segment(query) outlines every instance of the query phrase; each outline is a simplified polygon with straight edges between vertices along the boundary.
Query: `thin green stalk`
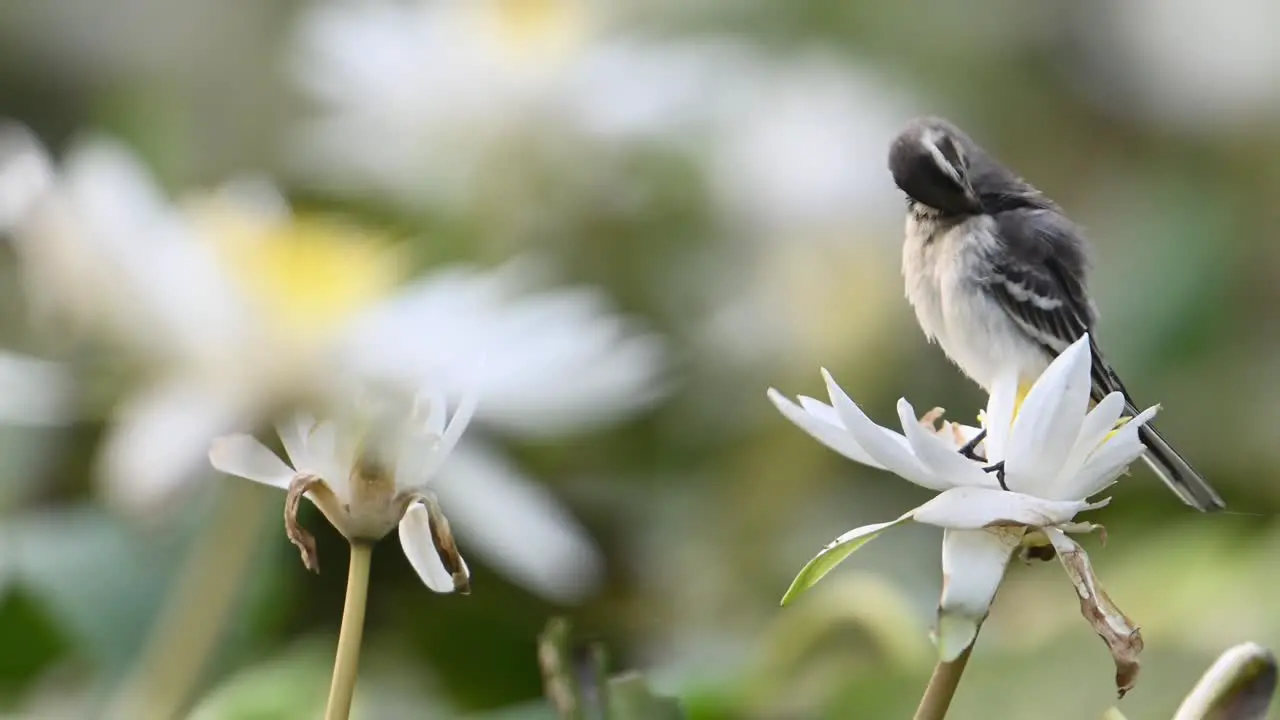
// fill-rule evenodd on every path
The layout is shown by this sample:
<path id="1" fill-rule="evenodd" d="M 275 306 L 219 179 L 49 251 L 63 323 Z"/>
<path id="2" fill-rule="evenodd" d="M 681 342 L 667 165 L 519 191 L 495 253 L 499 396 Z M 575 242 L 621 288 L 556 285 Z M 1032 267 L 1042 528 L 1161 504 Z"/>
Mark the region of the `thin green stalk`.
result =
<path id="1" fill-rule="evenodd" d="M 914 716 L 914 720 L 943 720 L 947 713 L 966 666 L 972 650 L 972 644 L 952 662 L 939 662 L 935 668 L 924 694 Z"/>
<path id="2" fill-rule="evenodd" d="M 227 620 L 254 556 L 267 516 L 260 510 L 267 494 L 249 483 L 227 482 L 199 536 L 193 542 L 190 556 L 181 569 L 166 598 L 158 620 L 151 630 L 138 663 L 117 697 L 110 717 L 138 720 L 168 720 L 182 715 L 200 681 L 225 627 Z"/>
<path id="3" fill-rule="evenodd" d="M 368 542 L 352 541 L 350 547 L 349 572 L 339 638 L 325 720 L 348 720 L 357 677 L 365 614 L 373 544 Z"/>

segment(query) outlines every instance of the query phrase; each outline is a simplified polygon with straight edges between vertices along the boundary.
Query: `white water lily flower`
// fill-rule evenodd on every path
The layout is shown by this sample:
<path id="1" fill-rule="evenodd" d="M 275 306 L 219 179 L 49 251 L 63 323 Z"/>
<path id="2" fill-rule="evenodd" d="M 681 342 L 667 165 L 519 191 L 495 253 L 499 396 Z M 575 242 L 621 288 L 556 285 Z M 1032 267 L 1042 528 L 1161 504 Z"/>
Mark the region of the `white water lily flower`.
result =
<path id="1" fill-rule="evenodd" d="M 514 145 L 533 139 L 543 150 L 579 146 L 563 142 L 565 134 L 616 141 L 657 136 L 687 128 L 709 109 L 705 98 L 717 85 L 718 67 L 736 52 L 716 44 L 662 42 L 614 34 L 615 4 L 577 0 L 334 0 L 310 5 L 300 18 L 289 70 L 314 110 L 302 123 L 293 150 L 299 180 L 341 193 L 393 199 L 414 211 L 426 206 L 466 207 L 483 189 L 495 163 Z"/>
<path id="2" fill-rule="evenodd" d="M 404 416 L 374 410 L 337 423 L 300 415 L 276 428 L 289 458 L 288 465 L 251 435 L 233 435 L 217 439 L 208 454 L 212 465 L 222 471 L 287 491 L 286 532 L 301 551 L 307 568 L 318 571 L 313 539 L 295 520 L 298 499 L 305 494 L 343 535 L 353 541 L 376 542 L 398 526 L 404 553 L 425 584 L 435 592 L 469 592 L 469 571 L 454 544 L 450 527 L 428 485 L 461 437 L 475 409 L 475 395 L 467 396 L 447 420 L 444 396 L 424 397 Z"/>
<path id="3" fill-rule="evenodd" d="M 342 402 L 351 388 L 373 378 L 438 388 L 455 402 L 468 387 L 484 397 L 477 421 L 505 434 L 544 437 L 595 428 L 641 409 L 661 395 L 663 345 L 658 338 L 617 315 L 601 291 L 543 287 L 526 259 L 492 270 L 459 266 L 444 268 L 397 287 L 399 258 L 375 239 L 347 225 L 294 217 L 285 201 L 268 186 L 243 184 L 180 206 L 169 201 L 126 147 L 103 139 L 83 141 L 70 152 L 56 174 L 43 150 L 28 140 L 21 164 L 0 163 L 0 187 L 31 188 L 22 178 L 53 177 L 15 203 L 13 238 L 22 278 L 51 338 L 72 345 L 105 344 L 142 371 L 140 384 L 118 409 L 102 452 L 103 488 L 115 505 L 144 516 L 191 480 L 213 437 L 255 425 L 297 401 Z M 500 512 L 506 519 L 502 532 L 467 540 L 489 545 L 498 570 L 553 600 L 573 601 L 594 587 L 601 573 L 601 559 L 586 533 L 551 494 L 499 456 L 496 444 L 468 440 L 447 475 L 464 466 L 486 475 L 475 482 L 442 483 L 446 504 Z"/>
<path id="4" fill-rule="evenodd" d="M 1109 395 L 1090 410 L 1090 348 L 1087 334 L 1054 360 L 1017 407 L 1018 383 L 1014 374 L 996 384 L 982 420 L 988 436 L 975 448 L 987 462 L 966 458 L 957 450 L 979 430 L 947 423 L 939 433 L 933 426 L 934 413 L 920 420 L 905 398 L 897 403 L 902 434 L 874 424 L 824 370 L 831 405 L 803 396 L 798 405 L 771 388 L 768 396 L 786 417 L 829 448 L 855 461 L 892 472 L 939 495 L 891 521 L 856 528 L 834 540 L 801 571 L 784 597 L 785 604 L 807 589 L 858 548 L 891 527 L 911 520 L 944 528 L 942 560 L 944 578 L 935 636 L 943 660 L 955 660 L 972 642 L 1002 580 L 1009 560 L 1031 530 L 1043 533 L 1053 545 L 1078 590 L 1087 614 L 1114 654 L 1122 693 L 1132 682 L 1142 638 L 1099 588 L 1082 549 L 1064 533 L 1096 529 L 1094 525 L 1072 522 L 1077 513 L 1106 505 L 1107 499 L 1092 503 L 1088 499 L 1105 489 L 1144 451 L 1136 433 L 1157 412 L 1154 406 L 1114 430 L 1125 404 L 1119 392 Z M 988 471 L 1002 462 L 1003 473 Z"/>

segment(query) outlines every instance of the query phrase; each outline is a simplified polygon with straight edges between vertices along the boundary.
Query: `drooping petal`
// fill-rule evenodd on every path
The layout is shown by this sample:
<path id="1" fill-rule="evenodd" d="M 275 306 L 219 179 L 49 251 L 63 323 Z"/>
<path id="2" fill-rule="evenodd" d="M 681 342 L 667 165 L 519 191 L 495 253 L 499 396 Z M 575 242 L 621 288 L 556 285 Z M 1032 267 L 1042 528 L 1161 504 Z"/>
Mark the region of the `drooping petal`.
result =
<path id="1" fill-rule="evenodd" d="M 839 423 L 839 419 L 833 408 L 812 399 L 801 397 L 804 408 L 798 406 L 773 388 L 769 388 L 767 396 L 784 416 L 801 429 L 827 447 L 851 460 L 879 469 L 885 469 L 883 465 L 877 462 L 854 440 L 852 435 Z M 814 406 L 820 406 L 830 411 L 829 415 L 820 411 L 814 412 Z"/>
<path id="2" fill-rule="evenodd" d="M 1006 455 L 1007 440 L 1012 426 L 1019 387 L 1018 373 L 1011 371 L 1001 374 L 994 385 L 983 417 L 984 429 L 988 432 L 984 442 L 987 452 L 986 458 L 993 463 L 1004 459 Z"/>
<path id="3" fill-rule="evenodd" d="M 1053 544 L 1057 555 L 1075 587 L 1080 604 L 1081 613 L 1108 646 L 1116 666 L 1116 684 L 1120 698 L 1134 686 L 1139 669 L 1139 656 L 1144 646 L 1139 628 L 1115 605 L 1100 585 L 1087 555 L 1081 546 L 1063 532 L 1053 528 L 1045 528 L 1045 534 Z"/>
<path id="4" fill-rule="evenodd" d="M 296 472 L 283 461 L 273 452 L 251 435 L 243 434 L 235 434 L 215 439 L 209 451 L 210 462 L 219 471 L 275 487 L 283 490 L 288 488 Z"/>
<path id="5" fill-rule="evenodd" d="M 1005 450 L 1006 483 L 1011 490 L 1040 494 L 1040 489 L 1054 480 L 1076 441 L 1087 409 L 1091 386 L 1091 352 L 1089 337 L 1086 333 L 1057 357 L 1035 382 L 1015 418 Z"/>
<path id="6" fill-rule="evenodd" d="M 1073 497 L 1088 497 L 1106 488 L 1131 464 L 1141 456 L 1145 449 L 1138 436 L 1138 429 L 1152 419 L 1157 411 L 1158 407 L 1151 407 L 1130 420 L 1095 450 L 1075 476 L 1071 485 L 1065 490 L 1073 493 Z"/>
<path id="7" fill-rule="evenodd" d="M 1073 448 L 1054 481 L 1037 494 L 1050 499 L 1082 499 L 1087 496 L 1070 494 L 1080 492 L 1079 473 L 1088 458 L 1114 428 L 1124 408 L 1125 402 L 1122 392 L 1113 392 L 1100 401 L 1086 417 Z"/>
<path id="8" fill-rule="evenodd" d="M 1025 530 L 1019 527 L 1003 527 L 981 530 L 945 530 L 942 551 L 943 588 L 934 636 L 943 662 L 952 662 L 972 643 L 1002 580 L 1008 563 Z"/>
<path id="9" fill-rule="evenodd" d="M 455 591 L 455 582 L 453 576 L 445 566 L 440 557 L 433 539 L 429 512 L 422 502 L 414 502 L 408 509 L 399 524 L 399 535 L 404 553 L 412 566 L 427 587 L 438 593 L 451 593 Z M 464 561 L 459 557 L 464 572 L 469 578 L 469 572 Z"/>
<path id="10" fill-rule="evenodd" d="M 1106 506 L 1109 499 L 1092 504 L 1082 500 L 1072 501 L 1055 501 L 1015 492 L 977 487 L 959 487 L 946 491 L 912 511 L 910 515 L 918 522 L 945 528 L 974 530 L 992 527 L 1014 525 L 1034 527 L 1054 526 L 1071 520 L 1077 513 Z"/>
<path id="11" fill-rule="evenodd" d="M 549 599 L 559 602 L 574 602 L 595 590 L 603 573 L 603 563 L 594 543 L 578 521 L 541 484 L 525 475 L 493 449 L 473 438 L 468 438 L 455 449 L 450 458 L 441 468 L 433 489 L 469 550 L 479 554 L 498 571 Z"/>
<path id="12" fill-rule="evenodd" d="M 888 528 L 906 521 L 912 516 L 908 513 L 892 521 L 873 524 L 860 527 L 845 533 L 827 545 L 801 569 L 782 598 L 781 604 L 786 605 L 813 586 L 847 557 Z"/>
<path id="13" fill-rule="evenodd" d="M 823 368 L 822 372 L 833 405 L 845 427 L 849 430 L 857 444 L 867 451 L 871 457 L 890 471 L 916 484 L 926 488 L 941 491 L 955 486 L 948 479 L 936 476 L 927 470 L 919 460 L 912 455 L 909 444 L 905 438 L 897 433 L 877 425 L 847 396 L 827 371 Z"/>
<path id="14" fill-rule="evenodd" d="M 956 448 L 922 426 L 909 402 L 904 398 L 899 400 L 897 407 L 905 435 L 916 457 L 936 476 L 947 479 L 953 486 L 973 486 L 998 488 L 998 481 L 989 474 L 983 471 L 979 464 L 959 454 Z"/>

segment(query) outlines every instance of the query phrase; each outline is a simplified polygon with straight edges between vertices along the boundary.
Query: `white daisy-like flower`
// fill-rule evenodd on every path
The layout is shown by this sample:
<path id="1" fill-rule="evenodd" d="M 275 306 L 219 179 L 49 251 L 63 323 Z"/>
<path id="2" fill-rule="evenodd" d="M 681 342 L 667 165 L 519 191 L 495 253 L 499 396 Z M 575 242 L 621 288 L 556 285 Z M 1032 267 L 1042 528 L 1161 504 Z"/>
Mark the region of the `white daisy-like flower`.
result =
<path id="1" fill-rule="evenodd" d="M 692 127 L 711 108 L 707 101 L 738 53 L 728 42 L 678 43 L 613 33 L 613 4 L 578 0 L 332 0 L 311 5 L 300 18 L 289 66 L 293 79 L 314 108 L 299 130 L 293 154 L 299 180 L 339 193 L 392 199 L 409 208 L 465 206 L 474 199 L 505 152 L 530 140 L 544 149 L 579 151 L 566 137 L 599 137 L 614 142 L 665 135 Z"/>
<path id="2" fill-rule="evenodd" d="M 588 4 L 573 0 L 422 0 L 411 2 L 345 2 L 340 0 L 313 4 L 302 17 L 291 71 L 299 86 L 316 107 L 316 115 L 300 129 L 295 155 L 303 179 L 329 184 L 332 190 L 388 194 L 407 203 L 421 203 L 424 198 L 450 203 L 463 201 L 477 189 L 477 178 L 492 148 L 502 137 L 545 112 L 567 62 L 578 52 L 590 20 Z"/>
<path id="3" fill-rule="evenodd" d="M 1112 603 L 1097 583 L 1084 550 L 1066 533 L 1095 530 L 1097 526 L 1073 521 L 1078 513 L 1106 505 L 1107 499 L 1091 503 L 1088 499 L 1110 486 L 1143 451 L 1137 430 L 1157 412 L 1154 406 L 1115 429 L 1124 408 L 1124 397 L 1114 392 L 1090 410 L 1090 348 L 1087 334 L 1055 359 L 1018 405 L 1019 386 L 1015 374 L 996 384 L 982 419 L 987 435 L 975 450 L 986 459 L 972 460 L 957 452 L 980 431 L 949 423 L 934 431 L 935 412 L 920 420 L 906 399 L 898 401 L 901 433 L 874 424 L 824 370 L 831 405 L 803 396 L 798 406 L 771 388 L 768 396 L 786 417 L 831 449 L 857 462 L 892 472 L 939 495 L 891 521 L 855 528 L 833 541 L 801 570 L 782 601 L 787 604 L 864 544 L 890 528 L 910 520 L 944 528 L 942 554 L 943 586 L 934 636 L 943 661 L 953 660 L 969 647 L 988 611 L 1012 555 L 1026 541 L 1044 536 L 1053 547 L 1075 585 L 1085 615 L 1110 648 L 1117 665 L 1117 683 L 1122 693 L 1133 685 L 1142 641 L 1138 630 Z"/>
<path id="4" fill-rule="evenodd" d="M 531 260 L 496 268 L 446 267 L 398 287 L 399 258 L 375 237 L 338 222 L 295 217 L 280 194 L 264 183 L 239 183 L 179 205 L 166 200 L 139 162 L 120 144 L 96 138 L 75 147 L 55 174 L 42 148 L 29 142 L 23 164 L 0 164 L 0 188 L 13 167 L 29 178 L 41 162 L 52 178 L 44 189 L 23 199 L 12 227 L 15 249 L 32 304 L 55 340 L 106 344 L 139 369 L 141 382 L 118 409 L 102 452 L 103 488 L 117 506 L 144 515 L 192 478 L 214 437 L 256 424 L 298 401 L 321 406 L 373 378 L 438 389 L 454 401 L 468 388 L 484 397 L 478 420 L 502 434 L 544 437 L 591 429 L 626 416 L 660 396 L 663 348 L 659 339 L 616 315 L 607 299 L 593 288 L 543 289 Z M 501 457 L 494 444 L 468 439 L 450 466 L 484 474 L 473 482 L 445 483 L 441 495 L 463 515 L 475 508 L 506 515 L 503 528 L 475 541 L 489 546 L 500 570 L 554 600 L 573 600 L 591 589 L 600 575 L 600 558 L 583 530 L 549 493 Z"/>
<path id="5" fill-rule="evenodd" d="M 217 439 L 208 454 L 212 465 L 221 471 L 288 491 L 286 503 L 286 532 L 299 548 L 307 568 L 318 571 L 313 539 L 296 521 L 297 502 L 305 495 L 345 537 L 353 541 L 377 542 L 397 526 L 404 553 L 425 584 L 435 592 L 469 592 L 469 571 L 454 542 L 450 526 L 428 486 L 457 443 L 471 419 L 477 401 L 474 395 L 467 396 L 448 418 L 444 395 L 420 397 L 407 414 L 374 407 L 355 412 L 341 422 L 323 421 L 302 414 L 276 428 L 289 459 L 287 464 L 251 435 L 232 435 Z M 486 524 L 481 522 L 475 531 L 482 532 Z"/>

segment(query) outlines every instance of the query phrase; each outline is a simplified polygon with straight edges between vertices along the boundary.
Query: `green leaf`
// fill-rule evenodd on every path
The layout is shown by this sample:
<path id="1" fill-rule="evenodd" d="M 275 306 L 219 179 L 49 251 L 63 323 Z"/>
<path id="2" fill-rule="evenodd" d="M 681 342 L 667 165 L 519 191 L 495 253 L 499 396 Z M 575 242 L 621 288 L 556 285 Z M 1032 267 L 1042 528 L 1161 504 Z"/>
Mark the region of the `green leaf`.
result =
<path id="1" fill-rule="evenodd" d="M 828 545 L 805 565 L 792 582 L 782 599 L 781 604 L 785 606 L 814 585 L 851 554 L 889 528 L 910 519 L 909 514 L 892 521 L 862 526 L 844 534 Z"/>

